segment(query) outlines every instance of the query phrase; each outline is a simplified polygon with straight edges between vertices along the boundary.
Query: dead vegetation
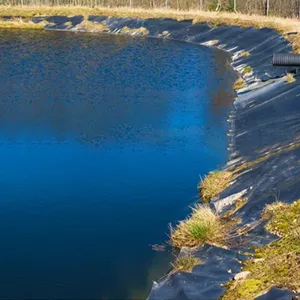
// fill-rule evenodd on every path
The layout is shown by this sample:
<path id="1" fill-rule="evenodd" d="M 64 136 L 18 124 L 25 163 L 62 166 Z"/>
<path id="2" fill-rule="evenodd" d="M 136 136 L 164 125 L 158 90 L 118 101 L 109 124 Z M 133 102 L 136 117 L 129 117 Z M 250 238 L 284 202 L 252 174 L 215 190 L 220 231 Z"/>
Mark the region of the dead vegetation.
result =
<path id="1" fill-rule="evenodd" d="M 182 221 L 174 228 L 171 227 L 171 235 L 170 237 L 171 245 L 177 248 L 182 248 L 180 247 L 186 246 L 190 247 L 199 246 L 205 242 L 220 242 L 222 238 L 222 227 L 221 223 L 219 219 L 213 211 L 206 205 L 199 204 L 194 208 L 192 209 L 192 213 L 187 219 Z"/>
<path id="2" fill-rule="evenodd" d="M 268 204 L 266 205 L 262 214 L 262 218 L 264 219 L 268 219 L 272 217 L 274 217 L 275 214 L 282 209 L 285 210 L 288 206 L 288 205 L 284 203 L 279 201 L 276 201 L 271 204 Z"/>
<path id="3" fill-rule="evenodd" d="M 128 35 L 146 36 L 150 33 L 149 32 L 145 27 L 135 28 L 130 28 L 126 26 L 122 28 L 121 33 Z"/>
<path id="4" fill-rule="evenodd" d="M 240 57 L 249 57 L 250 55 L 251 54 L 247 51 L 243 51 L 240 55 Z"/>
<path id="5" fill-rule="evenodd" d="M 176 258 L 175 262 L 173 264 L 172 262 L 173 272 L 186 272 L 191 273 L 194 267 L 201 264 L 202 263 L 200 259 L 191 255 L 187 255 L 189 256 L 184 256 Z"/>
<path id="6" fill-rule="evenodd" d="M 171 18 L 179 20 L 193 19 L 193 23 L 204 22 L 209 22 L 215 26 L 223 25 L 247 27 L 253 27 L 261 28 L 266 27 L 274 29 L 285 36 L 289 40 L 290 40 L 296 53 L 300 51 L 300 38 L 299 34 L 300 30 L 300 22 L 296 19 L 290 18 L 268 17 L 252 14 L 243 14 L 239 13 L 235 14 L 226 12 L 219 12 L 192 10 L 178 10 L 156 8 L 152 9 L 132 8 L 125 7 L 111 8 L 97 6 L 93 7 L 75 6 L 22 6 L 16 6 L 2 5 L 0 8 L 0 16 L 13 16 L 17 17 L 21 16 L 30 18 L 36 16 L 54 16 L 59 15 L 63 16 L 80 15 L 86 16 L 89 15 L 93 15 L 117 17 L 128 17 L 144 19 L 151 18 Z M 287 34 L 292 32 L 295 34 Z"/>
<path id="7" fill-rule="evenodd" d="M 198 187 L 200 191 L 200 195 L 203 202 L 207 203 L 212 199 L 217 196 L 230 185 L 230 182 L 234 179 L 232 173 L 227 171 L 216 171 L 210 173 L 202 180 L 201 181 Z"/>
<path id="8" fill-rule="evenodd" d="M 0 29 L 30 29 L 41 30 L 49 23 L 45 21 L 44 22 L 36 23 L 35 23 L 30 20 L 28 20 L 21 18 L 12 18 L 14 19 L 5 20 L 1 20 L 0 18 Z"/>
<path id="9" fill-rule="evenodd" d="M 240 218 L 234 216 L 235 213 L 247 203 L 247 198 L 242 198 L 237 200 L 234 206 L 224 214 L 218 215 L 206 204 L 199 204 L 192 208 L 192 213 L 184 220 L 179 222 L 175 228 L 170 227 L 170 245 L 176 248 L 189 247 L 195 247 L 200 246 L 204 243 L 212 244 L 221 247 L 227 247 L 237 235 L 238 226 L 241 222 Z M 242 234 L 247 234 L 251 228 L 245 227 Z"/>
<path id="10" fill-rule="evenodd" d="M 295 82 L 296 80 L 294 77 L 294 75 L 290 73 L 288 73 L 286 77 L 286 81 L 288 84 L 291 83 Z"/>
<path id="11" fill-rule="evenodd" d="M 104 23 L 106 22 L 100 22 L 102 23 L 89 21 L 88 20 L 84 20 L 84 21 L 77 25 L 76 27 L 77 29 L 81 29 L 86 30 L 90 32 L 102 32 L 109 31 L 109 27 Z"/>
<path id="12" fill-rule="evenodd" d="M 233 87 L 236 91 L 245 87 L 245 80 L 244 82 L 243 78 L 239 77 L 241 78 L 238 78 L 235 82 Z"/>

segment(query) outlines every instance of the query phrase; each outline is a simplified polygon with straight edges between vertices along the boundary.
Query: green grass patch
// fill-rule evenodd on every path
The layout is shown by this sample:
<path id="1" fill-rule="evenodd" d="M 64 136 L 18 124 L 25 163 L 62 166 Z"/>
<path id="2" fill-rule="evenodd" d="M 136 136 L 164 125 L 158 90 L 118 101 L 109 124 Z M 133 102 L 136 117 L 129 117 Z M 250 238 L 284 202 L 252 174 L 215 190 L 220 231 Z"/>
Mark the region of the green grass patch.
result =
<path id="1" fill-rule="evenodd" d="M 171 231 L 170 241 L 171 245 L 177 248 L 180 248 L 184 246 L 192 247 L 195 246 L 199 246 L 205 242 L 212 242 L 221 240 L 222 225 L 219 219 L 213 211 L 206 205 L 198 205 L 192 209 L 192 213 L 186 220 L 182 221 L 174 228 L 170 227 Z"/>
<path id="2" fill-rule="evenodd" d="M 73 25 L 71 21 L 68 21 L 64 23 L 64 25 L 69 27 Z"/>
<path id="3" fill-rule="evenodd" d="M 223 171 L 216 171 L 210 173 L 202 180 L 201 181 L 198 187 L 200 191 L 200 195 L 203 202 L 207 203 L 213 198 L 217 196 L 224 190 L 228 187 L 230 183 L 233 179 L 232 173 L 231 172 Z"/>
<path id="4" fill-rule="evenodd" d="M 245 75 L 251 73 L 253 71 L 251 67 L 250 66 L 246 66 L 242 71 L 242 75 Z"/>
<path id="5" fill-rule="evenodd" d="M 271 218 L 266 227 L 270 232 L 278 234 L 282 238 L 264 247 L 256 249 L 255 254 L 256 258 L 263 258 L 258 262 L 253 259 L 247 261 L 244 270 L 252 273 L 245 279 L 237 282 L 232 282 L 222 299 L 229 300 L 240 299 L 247 300 L 253 299 L 262 294 L 268 291 L 271 287 L 276 286 L 282 288 L 287 288 L 293 291 L 299 291 L 300 287 L 300 200 L 289 206 L 278 202 L 265 208 L 264 214 Z"/>

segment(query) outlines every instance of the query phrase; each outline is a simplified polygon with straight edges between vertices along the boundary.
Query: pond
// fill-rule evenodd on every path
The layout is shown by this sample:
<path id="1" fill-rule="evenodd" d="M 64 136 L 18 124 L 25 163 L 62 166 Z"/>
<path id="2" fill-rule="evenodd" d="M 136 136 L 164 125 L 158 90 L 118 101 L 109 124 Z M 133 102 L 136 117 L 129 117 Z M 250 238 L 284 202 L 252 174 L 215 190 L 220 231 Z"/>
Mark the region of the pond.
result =
<path id="1" fill-rule="evenodd" d="M 167 246 L 164 252 L 152 250 L 152 245 L 166 243 L 169 223 L 175 223 L 189 214 L 189 206 L 197 201 L 197 186 L 200 177 L 227 161 L 227 126 L 226 119 L 233 100 L 232 84 L 234 76 L 228 62 L 229 56 L 221 51 L 174 41 L 125 37 L 121 36 L 56 32 L 14 31 L 1 30 L 0 35 L 0 215 L 0 298 L 113 299 L 143 299 L 149 294 L 153 280 L 157 280 L 169 270 L 173 254 Z"/>

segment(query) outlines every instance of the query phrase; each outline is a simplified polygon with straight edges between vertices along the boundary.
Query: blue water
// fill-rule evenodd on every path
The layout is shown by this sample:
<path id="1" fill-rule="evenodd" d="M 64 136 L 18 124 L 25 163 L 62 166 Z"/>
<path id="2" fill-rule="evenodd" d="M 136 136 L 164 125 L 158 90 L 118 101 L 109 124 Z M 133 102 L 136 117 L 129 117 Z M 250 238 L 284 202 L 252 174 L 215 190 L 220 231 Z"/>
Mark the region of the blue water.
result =
<path id="1" fill-rule="evenodd" d="M 149 291 L 153 280 L 157 280 L 169 270 L 173 255 L 168 247 L 164 252 L 153 252 L 151 245 L 167 242 L 168 224 L 184 218 L 189 211 L 189 206 L 197 200 L 197 184 L 200 177 L 225 162 L 227 157 L 226 116 L 231 105 L 233 76 L 228 65 L 228 57 L 222 52 L 184 43 L 103 35 L 20 31 L 0 31 L 0 241 L 0 298 L 89 299 L 144 299 Z"/>

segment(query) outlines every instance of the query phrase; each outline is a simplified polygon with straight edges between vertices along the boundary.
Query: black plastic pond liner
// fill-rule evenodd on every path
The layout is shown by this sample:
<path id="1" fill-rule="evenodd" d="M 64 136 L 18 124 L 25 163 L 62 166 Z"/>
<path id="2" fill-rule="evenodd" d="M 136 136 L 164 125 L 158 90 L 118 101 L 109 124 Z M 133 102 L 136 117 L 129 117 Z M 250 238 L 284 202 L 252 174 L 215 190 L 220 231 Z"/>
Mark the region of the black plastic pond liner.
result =
<path id="1" fill-rule="evenodd" d="M 56 25 L 53 25 L 57 27 L 57 30 L 59 26 L 69 21 L 69 17 L 61 16 L 49 16 L 51 17 L 47 17 L 46 20 L 47 21 Z M 34 17 L 33 20 L 35 19 Z"/>
<path id="2" fill-rule="evenodd" d="M 48 17 L 33 17 L 32 20 L 32 22 L 37 24 L 38 23 L 45 21 L 47 18 Z"/>
<path id="3" fill-rule="evenodd" d="M 193 269 L 192 273 L 176 272 L 168 275 L 164 281 L 154 284 L 147 300 L 210 300 L 219 299 L 225 292 L 223 285 L 233 279 L 234 275 L 241 271 L 242 261 L 247 257 L 239 255 L 239 251 L 251 252 L 250 246 L 263 246 L 279 238 L 267 232 L 264 227 L 265 223 L 260 220 L 261 214 L 266 204 L 271 204 L 279 199 L 283 202 L 291 203 L 298 199 L 300 194 L 300 80 L 297 76 L 294 83 L 288 83 L 283 79 L 279 79 L 289 71 L 296 69 L 292 66 L 280 67 L 273 67 L 273 53 L 289 54 L 292 50 L 290 43 L 274 30 L 270 29 L 245 28 L 236 26 L 212 26 L 206 23 L 192 24 L 192 20 L 178 21 L 170 19 L 157 19 L 139 20 L 128 18 L 124 19 L 90 16 L 89 20 L 95 22 L 105 22 L 109 33 L 120 33 L 123 27 L 136 28 L 144 27 L 149 31 L 148 37 L 166 37 L 170 39 L 208 45 L 213 45 L 232 54 L 233 59 L 232 66 L 242 74 L 246 66 L 249 72 L 243 76 L 248 88 L 240 92 L 235 102 L 230 121 L 230 158 L 235 160 L 229 161 L 228 166 L 235 168 L 246 162 L 250 163 L 248 167 L 239 173 L 239 178 L 216 199 L 212 201 L 211 206 L 216 208 L 218 204 L 223 202 L 221 213 L 232 208 L 233 203 L 226 204 L 225 198 L 242 192 L 248 202 L 232 216 L 242 219 L 240 226 L 249 225 L 254 228 L 245 236 L 237 236 L 230 241 L 230 250 L 223 249 L 215 246 L 205 245 L 197 250 L 195 254 L 203 263 Z M 46 19 L 55 25 L 46 26 L 48 30 L 59 30 L 64 29 L 76 31 L 76 27 L 67 26 L 63 23 L 70 21 L 74 24 L 80 20 L 78 16 L 73 19 L 65 17 L 51 17 Z M 293 299 L 293 293 L 287 290 L 272 288 L 268 293 L 256 299 L 265 300 Z M 289 60 L 278 57 L 278 64 L 295 62 L 295 58 Z"/>
<path id="4" fill-rule="evenodd" d="M 209 245 L 205 245 L 192 255 L 206 262 L 194 268 L 192 273 L 178 272 L 171 274 L 164 282 L 155 284 L 148 298 L 152 300 L 169 300 L 174 299 L 178 300 L 187 299 L 191 300 L 204 299 L 218 299 L 224 293 L 224 289 L 221 285 L 228 281 L 237 273 L 241 271 L 241 265 L 240 261 L 245 259 L 246 257 L 237 253 L 237 252 Z"/>
<path id="5" fill-rule="evenodd" d="M 282 300 L 294 300 L 298 299 L 295 297 L 298 295 L 294 295 L 291 291 L 287 290 L 285 290 L 275 287 L 274 287 L 267 293 L 259 297 L 255 298 L 255 300 L 271 300 L 275 299 Z"/>
<path id="6" fill-rule="evenodd" d="M 145 27 L 149 32 L 148 37 L 159 37 L 163 32 L 167 33 L 169 39 L 191 42 L 201 44 L 205 44 L 210 41 L 214 41 L 216 46 L 227 51 L 234 55 L 242 51 L 250 53 L 250 56 L 241 56 L 233 61 L 233 67 L 242 69 L 247 66 L 251 67 L 253 73 L 246 75 L 245 80 L 250 83 L 259 80 L 265 81 L 273 78 L 277 78 L 283 75 L 285 71 L 281 67 L 272 67 L 272 61 L 273 53 L 279 52 L 282 53 L 289 53 L 292 49 L 290 43 L 274 30 L 266 28 L 260 29 L 250 27 L 226 26 L 218 26 L 216 27 L 206 23 L 201 23 L 193 24 L 192 20 L 178 21 L 171 19 L 149 19 L 145 20 L 141 19 L 123 18 L 111 18 L 100 16 L 89 16 L 88 20 L 95 22 L 105 22 L 109 29 L 109 32 L 116 33 L 120 32 L 123 27 L 136 28 Z M 56 16 L 45 19 L 55 25 L 46 26 L 48 30 L 63 30 L 61 29 L 73 30 L 70 26 L 65 25 L 65 23 L 71 21 L 74 27 L 79 21 L 79 16 L 70 18 L 61 16 Z"/>

